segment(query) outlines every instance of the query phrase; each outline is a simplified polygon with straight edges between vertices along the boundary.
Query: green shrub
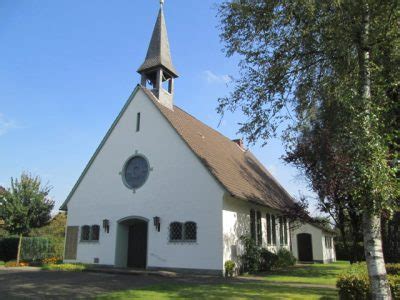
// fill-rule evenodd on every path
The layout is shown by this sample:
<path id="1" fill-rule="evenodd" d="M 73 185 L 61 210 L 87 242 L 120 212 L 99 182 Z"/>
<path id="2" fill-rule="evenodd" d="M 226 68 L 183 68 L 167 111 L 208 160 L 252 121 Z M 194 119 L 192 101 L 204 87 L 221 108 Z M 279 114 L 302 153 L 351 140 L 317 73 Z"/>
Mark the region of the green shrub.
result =
<path id="1" fill-rule="evenodd" d="M 4 261 L 0 261 L 0 266 L 3 266 L 5 264 Z"/>
<path id="2" fill-rule="evenodd" d="M 389 263 L 391 264 L 386 264 L 386 268 L 387 274 L 394 275 L 400 275 L 400 263 Z"/>
<path id="3" fill-rule="evenodd" d="M 371 299 L 370 290 L 370 284 L 366 264 L 364 263 L 358 263 L 352 265 L 349 270 L 344 273 L 340 274 L 337 281 L 337 285 L 339 292 L 340 299 Z M 393 297 L 393 299 L 400 299 L 400 275 L 393 275 L 389 274 L 388 277 L 389 282 Z M 390 266 L 387 266 L 387 269 L 390 269 Z"/>
<path id="4" fill-rule="evenodd" d="M 282 248 L 277 253 L 277 259 L 276 264 L 275 264 L 277 268 L 284 268 L 295 265 L 296 261 L 296 259 L 290 251 L 286 249 Z"/>
<path id="5" fill-rule="evenodd" d="M 388 275 L 389 282 L 393 298 L 394 299 L 400 299 L 400 275 Z"/>
<path id="6" fill-rule="evenodd" d="M 21 259 L 32 262 L 36 262 L 51 257 L 61 257 L 62 255 L 63 239 L 50 237 L 24 237 L 22 241 L 21 250 Z"/>
<path id="7" fill-rule="evenodd" d="M 77 263 L 75 264 L 55 264 L 43 265 L 41 269 L 43 270 L 60 271 L 79 272 L 81 272 L 85 270 L 86 269 L 86 265 Z"/>
<path id="8" fill-rule="evenodd" d="M 278 257 L 275 253 L 271 252 L 266 249 L 262 249 L 261 252 L 261 257 L 260 270 L 263 271 L 269 271 L 275 268 L 276 268 L 276 264 L 278 259 Z"/>
<path id="9" fill-rule="evenodd" d="M 4 261 L 6 262 L 11 260 L 15 260 L 17 256 L 18 243 L 19 241 L 18 237 L 8 237 L 6 238 L 0 238 L 0 260 Z"/>
<path id="10" fill-rule="evenodd" d="M 261 247 L 257 246 L 255 242 L 251 237 L 247 236 L 241 236 L 240 239 L 242 242 L 244 249 L 244 254 L 240 256 L 242 264 L 242 267 L 244 271 L 251 272 L 253 273 L 259 271 L 260 267 L 261 259 Z"/>
<path id="11" fill-rule="evenodd" d="M 235 269 L 236 264 L 235 263 L 235 262 L 231 260 L 227 260 L 224 265 L 225 267 L 225 276 L 228 277 L 233 277 Z"/>

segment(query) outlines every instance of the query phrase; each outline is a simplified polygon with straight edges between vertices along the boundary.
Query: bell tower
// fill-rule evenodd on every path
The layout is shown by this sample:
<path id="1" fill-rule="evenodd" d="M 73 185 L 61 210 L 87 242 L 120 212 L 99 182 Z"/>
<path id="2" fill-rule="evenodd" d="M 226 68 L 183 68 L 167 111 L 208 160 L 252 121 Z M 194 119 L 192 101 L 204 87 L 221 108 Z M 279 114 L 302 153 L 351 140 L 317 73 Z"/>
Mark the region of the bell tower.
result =
<path id="1" fill-rule="evenodd" d="M 161 104 L 173 110 L 174 81 L 178 76 L 177 72 L 172 62 L 168 38 L 164 15 L 163 8 L 164 1 L 160 0 L 160 8 L 155 26 L 154 27 L 151 39 L 145 60 L 137 71 L 141 76 L 141 85 L 146 88 L 148 87 Z"/>

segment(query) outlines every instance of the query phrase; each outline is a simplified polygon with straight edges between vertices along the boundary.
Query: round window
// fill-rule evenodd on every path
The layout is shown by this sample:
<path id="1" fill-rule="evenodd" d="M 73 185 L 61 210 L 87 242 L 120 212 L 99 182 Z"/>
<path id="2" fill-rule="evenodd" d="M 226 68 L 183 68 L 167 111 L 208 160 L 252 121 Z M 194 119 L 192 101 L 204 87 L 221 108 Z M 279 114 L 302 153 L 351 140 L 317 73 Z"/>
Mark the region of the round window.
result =
<path id="1" fill-rule="evenodd" d="M 145 182 L 148 176 L 149 172 L 149 165 L 148 160 L 141 156 L 134 156 L 128 160 L 125 166 L 124 171 L 124 180 L 127 186 L 133 189 L 136 189 L 142 186 Z"/>

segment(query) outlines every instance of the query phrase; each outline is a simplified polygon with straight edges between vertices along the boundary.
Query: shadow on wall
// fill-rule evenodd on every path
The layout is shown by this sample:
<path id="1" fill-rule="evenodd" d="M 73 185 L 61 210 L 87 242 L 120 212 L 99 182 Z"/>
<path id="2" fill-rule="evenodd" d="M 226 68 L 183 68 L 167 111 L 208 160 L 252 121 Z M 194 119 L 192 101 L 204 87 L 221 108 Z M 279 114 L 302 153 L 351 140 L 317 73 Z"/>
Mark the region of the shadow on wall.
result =
<path id="1" fill-rule="evenodd" d="M 242 213 L 236 213 L 236 218 L 234 227 L 228 233 L 224 233 L 223 239 L 224 243 L 224 251 L 226 260 L 231 260 L 235 262 L 238 269 L 241 267 L 241 262 L 240 257 L 244 251 L 240 238 L 241 236 L 250 234 L 250 219 L 249 215 Z"/>

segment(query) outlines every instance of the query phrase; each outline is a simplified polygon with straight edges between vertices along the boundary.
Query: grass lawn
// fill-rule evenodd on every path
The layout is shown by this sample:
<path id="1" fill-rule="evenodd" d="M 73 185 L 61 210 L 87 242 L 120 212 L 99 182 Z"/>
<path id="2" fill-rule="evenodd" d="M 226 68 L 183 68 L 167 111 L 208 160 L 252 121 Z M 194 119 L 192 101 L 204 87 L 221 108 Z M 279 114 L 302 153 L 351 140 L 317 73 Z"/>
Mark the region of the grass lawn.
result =
<path id="1" fill-rule="evenodd" d="M 251 280 L 249 278 L 249 282 L 233 280 L 225 283 L 205 284 L 167 284 L 154 285 L 132 290 L 121 291 L 108 293 L 97 298 L 98 299 L 337 299 L 338 295 L 335 289 L 325 287 L 328 285 L 334 287 L 336 282 L 336 276 L 350 266 L 344 262 L 336 262 L 338 263 L 323 265 L 324 264 L 300 265 L 284 270 L 249 276 L 248 277 L 254 277 L 257 281 Z"/>
<path id="2" fill-rule="evenodd" d="M 341 273 L 350 267 L 350 262 L 339 261 L 334 263 L 328 264 L 321 264 L 299 265 L 289 268 L 285 270 L 273 271 L 257 275 L 256 277 L 269 282 L 276 282 L 299 283 L 311 284 L 324 285 L 329 285 L 336 286 L 336 279 L 337 275 Z"/>

